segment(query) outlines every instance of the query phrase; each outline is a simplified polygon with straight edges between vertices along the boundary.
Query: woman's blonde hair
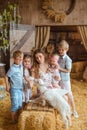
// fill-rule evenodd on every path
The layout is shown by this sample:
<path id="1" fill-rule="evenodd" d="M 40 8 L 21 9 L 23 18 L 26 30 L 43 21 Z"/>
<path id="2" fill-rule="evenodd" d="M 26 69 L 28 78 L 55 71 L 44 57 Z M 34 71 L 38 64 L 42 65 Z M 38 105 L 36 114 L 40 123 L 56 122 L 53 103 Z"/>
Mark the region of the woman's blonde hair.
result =
<path id="1" fill-rule="evenodd" d="M 68 50 L 69 49 L 69 45 L 67 41 L 63 40 L 58 44 L 58 48 L 62 48 Z"/>

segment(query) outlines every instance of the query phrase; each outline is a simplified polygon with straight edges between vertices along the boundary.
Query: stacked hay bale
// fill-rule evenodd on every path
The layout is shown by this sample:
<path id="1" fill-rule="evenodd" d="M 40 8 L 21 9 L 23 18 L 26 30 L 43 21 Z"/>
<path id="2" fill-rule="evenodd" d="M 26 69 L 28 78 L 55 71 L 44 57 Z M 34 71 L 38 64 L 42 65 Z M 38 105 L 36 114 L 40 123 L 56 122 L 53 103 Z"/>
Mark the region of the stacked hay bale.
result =
<path id="1" fill-rule="evenodd" d="M 19 130 L 57 130 L 55 129 L 56 125 L 55 118 L 55 114 L 54 114 L 50 112 L 36 111 L 23 111 L 20 116 L 19 119 L 18 126 Z"/>
<path id="2" fill-rule="evenodd" d="M 87 83 L 87 67 L 86 67 L 84 72 L 83 74 L 83 78 Z"/>
<path id="3" fill-rule="evenodd" d="M 72 64 L 71 78 L 79 79 L 83 79 L 83 73 L 85 69 L 85 68 L 87 65 L 87 61 L 79 61 Z"/>
<path id="4" fill-rule="evenodd" d="M 5 83 L 4 78 L 0 78 L 0 100 L 4 98 L 6 96 L 5 89 Z"/>
<path id="5" fill-rule="evenodd" d="M 5 78 L 4 80 L 5 72 L 5 64 L 1 63 L 0 64 L 0 100 L 4 98 L 6 94 L 5 93 Z"/>
<path id="6" fill-rule="evenodd" d="M 18 125 L 19 130 L 56 130 L 56 119 L 55 112 L 53 108 L 46 106 L 48 107 L 44 107 L 38 106 L 35 104 L 28 104 L 24 111 L 20 114 L 19 118 Z"/>

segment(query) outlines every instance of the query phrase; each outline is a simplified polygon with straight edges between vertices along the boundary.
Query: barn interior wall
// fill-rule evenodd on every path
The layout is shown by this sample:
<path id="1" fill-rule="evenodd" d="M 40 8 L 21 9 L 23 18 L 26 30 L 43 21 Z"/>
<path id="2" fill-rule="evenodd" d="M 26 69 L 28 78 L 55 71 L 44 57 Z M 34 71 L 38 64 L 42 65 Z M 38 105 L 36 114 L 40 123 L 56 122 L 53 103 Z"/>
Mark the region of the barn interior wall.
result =
<path id="1" fill-rule="evenodd" d="M 54 21 L 48 18 L 47 17 L 43 12 L 42 7 L 42 2 L 44 1 L 40 0 L 9 0 L 11 3 L 17 3 L 19 6 L 19 13 L 21 16 L 22 17 L 21 22 L 22 24 L 26 24 L 41 25 L 87 25 L 87 0 L 74 0 L 76 1 L 75 4 L 73 11 L 68 15 L 65 18 L 63 23 L 54 22 Z M 62 11 L 65 12 L 69 8 L 71 0 L 66 0 L 66 3 L 65 1 L 57 0 L 52 0 L 54 1 L 53 4 L 53 9 L 54 9 L 58 12 Z M 5 2 L 1 0 L 0 1 L 0 10 L 2 10 L 2 8 L 6 7 L 8 0 L 4 0 L 6 1 Z"/>
<path id="2" fill-rule="evenodd" d="M 17 3 L 19 6 L 19 14 L 21 17 L 21 22 L 19 23 L 26 25 L 45 26 L 43 25 L 56 26 L 71 26 L 76 25 L 74 26 L 79 25 L 87 25 L 87 0 L 76 0 L 76 2 L 75 6 L 73 10 L 70 14 L 66 16 L 63 23 L 55 22 L 49 18 L 47 18 L 47 17 L 43 12 L 42 7 L 41 9 L 42 5 L 42 2 L 44 1 L 40 0 L 9 0 L 12 3 Z M 55 8 L 57 12 L 62 10 L 64 13 L 69 7 L 69 5 L 71 0 L 66 0 L 66 2 L 59 0 L 53 0 L 55 1 L 53 9 Z M 82 60 L 84 60 L 84 55 L 86 56 L 87 54 L 83 46 L 77 43 L 78 44 L 75 44 L 76 51 L 77 49 L 78 51 L 82 57 Z M 77 56 L 77 59 L 75 55 L 75 53 L 74 44 L 72 40 L 70 43 L 70 50 L 69 55 L 70 55 L 75 58 L 78 60 L 79 56 Z M 6 1 L 5 2 L 1 0 L 0 1 L 0 10 L 2 10 L 7 7 L 8 0 L 4 0 Z M 7 58 L 5 58 L 6 56 L 2 53 L 1 52 L 2 57 L 0 62 L 4 62 L 9 65 Z M 7 55 L 8 57 L 9 60 L 9 51 Z M 80 40 L 79 42 L 81 42 Z M 61 31 L 60 32 L 61 34 Z M 57 37 L 56 38 L 57 40 Z"/>

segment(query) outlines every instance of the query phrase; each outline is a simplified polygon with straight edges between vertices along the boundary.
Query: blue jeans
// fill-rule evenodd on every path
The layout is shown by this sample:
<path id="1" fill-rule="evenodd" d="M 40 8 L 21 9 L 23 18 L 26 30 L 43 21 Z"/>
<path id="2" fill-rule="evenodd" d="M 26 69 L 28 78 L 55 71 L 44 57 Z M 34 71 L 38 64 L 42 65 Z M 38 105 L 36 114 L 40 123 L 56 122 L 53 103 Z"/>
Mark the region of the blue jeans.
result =
<path id="1" fill-rule="evenodd" d="M 23 94 L 22 89 L 19 89 L 11 88 L 11 94 L 10 92 L 11 96 L 11 111 L 14 112 L 20 109 L 21 109 L 22 105 L 22 96 Z"/>

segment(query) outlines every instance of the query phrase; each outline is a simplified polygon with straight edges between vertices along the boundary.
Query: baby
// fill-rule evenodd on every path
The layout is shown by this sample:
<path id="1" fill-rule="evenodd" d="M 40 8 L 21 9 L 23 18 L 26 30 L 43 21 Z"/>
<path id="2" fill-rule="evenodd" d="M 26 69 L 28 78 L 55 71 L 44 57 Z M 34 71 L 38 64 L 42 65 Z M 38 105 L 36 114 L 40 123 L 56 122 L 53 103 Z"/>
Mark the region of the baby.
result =
<path id="1" fill-rule="evenodd" d="M 53 53 L 50 57 L 50 63 L 48 71 L 50 71 L 52 75 L 52 83 L 53 87 L 58 88 L 60 88 L 59 83 L 59 82 L 61 79 L 59 71 L 58 67 L 59 68 L 58 62 L 59 58 L 59 57 L 57 53 Z"/>

